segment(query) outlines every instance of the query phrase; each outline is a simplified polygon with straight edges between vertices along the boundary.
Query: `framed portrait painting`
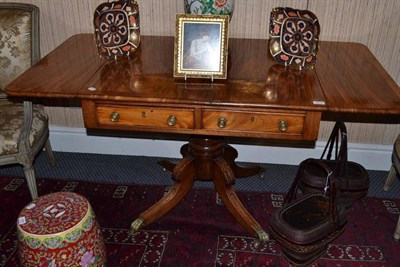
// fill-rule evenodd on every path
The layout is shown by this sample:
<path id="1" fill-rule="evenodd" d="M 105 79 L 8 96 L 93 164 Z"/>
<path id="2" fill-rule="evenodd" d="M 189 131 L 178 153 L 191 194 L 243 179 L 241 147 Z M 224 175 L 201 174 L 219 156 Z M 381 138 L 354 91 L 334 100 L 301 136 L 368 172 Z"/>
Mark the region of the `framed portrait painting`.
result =
<path id="1" fill-rule="evenodd" d="M 226 79 L 227 73 L 228 37 L 228 30 L 229 16 L 223 15 L 206 15 L 178 14 L 176 18 L 176 26 L 174 50 L 174 77 L 195 78 Z"/>

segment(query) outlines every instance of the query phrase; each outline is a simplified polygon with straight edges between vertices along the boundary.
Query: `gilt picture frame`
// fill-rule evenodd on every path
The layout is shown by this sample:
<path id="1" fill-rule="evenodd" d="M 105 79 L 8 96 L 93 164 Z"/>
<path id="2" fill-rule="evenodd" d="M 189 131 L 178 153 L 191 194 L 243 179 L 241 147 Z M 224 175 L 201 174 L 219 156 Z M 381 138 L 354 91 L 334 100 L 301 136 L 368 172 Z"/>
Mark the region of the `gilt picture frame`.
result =
<path id="1" fill-rule="evenodd" d="M 228 37 L 228 32 L 229 16 L 225 15 L 206 15 L 184 14 L 177 14 L 176 19 L 176 25 L 174 49 L 174 77 L 195 78 L 222 79 L 226 79 L 227 75 Z"/>

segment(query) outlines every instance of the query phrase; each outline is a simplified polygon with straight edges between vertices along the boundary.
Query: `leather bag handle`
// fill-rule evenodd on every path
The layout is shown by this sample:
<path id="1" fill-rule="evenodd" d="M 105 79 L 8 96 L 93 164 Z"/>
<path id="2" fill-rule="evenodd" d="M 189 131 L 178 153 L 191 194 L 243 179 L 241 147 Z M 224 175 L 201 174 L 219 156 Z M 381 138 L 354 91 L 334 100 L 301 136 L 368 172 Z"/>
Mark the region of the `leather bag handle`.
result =
<path id="1" fill-rule="evenodd" d="M 321 156 L 321 159 L 324 159 L 325 155 L 327 160 L 331 160 L 334 147 L 335 148 L 334 155 L 334 160 L 338 163 L 334 171 L 336 177 L 345 177 L 347 174 L 347 167 L 348 157 L 347 150 L 348 152 L 347 139 L 347 130 L 345 124 L 341 121 L 337 121 L 335 124 L 327 143 Z M 338 145 L 340 140 L 340 146 Z"/>

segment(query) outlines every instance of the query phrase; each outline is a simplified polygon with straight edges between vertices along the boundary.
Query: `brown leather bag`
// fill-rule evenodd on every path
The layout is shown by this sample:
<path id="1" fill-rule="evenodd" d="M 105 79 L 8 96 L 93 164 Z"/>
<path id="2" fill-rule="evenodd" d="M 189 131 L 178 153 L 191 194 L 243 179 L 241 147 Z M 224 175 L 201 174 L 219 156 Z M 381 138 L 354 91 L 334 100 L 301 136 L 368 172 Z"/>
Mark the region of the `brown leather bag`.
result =
<path id="1" fill-rule="evenodd" d="M 356 162 L 348 161 L 347 136 L 347 130 L 345 124 L 341 121 L 336 122 L 325 148 L 320 159 L 319 160 L 329 166 L 333 170 L 338 183 L 337 182 L 338 192 L 338 202 L 347 209 L 349 209 L 355 201 L 364 197 L 368 194 L 369 184 L 369 175 L 365 168 Z M 325 187 L 325 180 L 324 173 L 320 170 L 312 165 L 306 165 L 300 179 L 300 189 L 306 194 L 311 193 L 322 192 Z M 334 159 L 331 159 L 334 147 Z M 340 148 L 339 145 L 339 139 L 340 141 Z"/>
<path id="2" fill-rule="evenodd" d="M 347 220 L 346 215 L 346 211 L 342 206 L 337 204 L 336 200 L 335 179 L 332 171 L 327 165 L 318 160 L 313 159 L 309 159 L 304 161 L 299 167 L 297 174 L 285 200 L 284 207 L 275 214 L 273 216 L 270 223 L 270 235 L 280 244 L 283 255 L 288 262 L 297 266 L 304 266 L 309 264 L 320 257 L 326 250 L 330 242 L 340 235 L 344 231 Z M 320 193 L 304 195 L 296 199 L 298 195 L 299 183 L 300 176 L 305 166 L 312 165 L 324 174 L 330 188 L 329 192 L 327 191 L 328 196 Z"/>

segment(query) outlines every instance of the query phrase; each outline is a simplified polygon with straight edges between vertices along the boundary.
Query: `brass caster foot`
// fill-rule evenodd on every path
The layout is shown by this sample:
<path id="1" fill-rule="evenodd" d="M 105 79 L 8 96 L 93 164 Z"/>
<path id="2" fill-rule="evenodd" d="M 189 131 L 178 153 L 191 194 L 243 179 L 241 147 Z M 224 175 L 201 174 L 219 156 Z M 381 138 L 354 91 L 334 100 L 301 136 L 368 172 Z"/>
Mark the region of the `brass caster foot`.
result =
<path id="1" fill-rule="evenodd" d="M 269 235 L 263 230 L 261 229 L 256 232 L 257 239 L 255 243 L 255 248 L 258 248 L 260 244 L 261 244 L 265 243 L 269 241 Z"/>
<path id="2" fill-rule="evenodd" d="M 385 191 L 385 192 L 389 190 L 389 186 L 384 186 L 383 190 Z"/>
<path id="3" fill-rule="evenodd" d="M 400 234 L 395 233 L 394 236 L 394 237 L 396 241 L 400 241 Z"/>
<path id="4" fill-rule="evenodd" d="M 144 219 L 140 218 L 137 218 L 136 220 L 132 222 L 131 227 L 132 232 L 135 233 L 137 232 L 143 227 Z"/>

